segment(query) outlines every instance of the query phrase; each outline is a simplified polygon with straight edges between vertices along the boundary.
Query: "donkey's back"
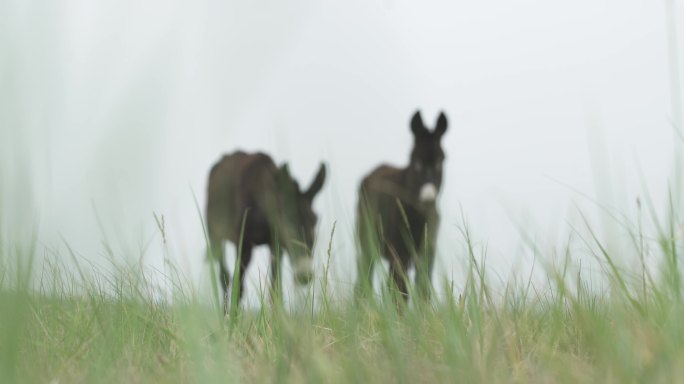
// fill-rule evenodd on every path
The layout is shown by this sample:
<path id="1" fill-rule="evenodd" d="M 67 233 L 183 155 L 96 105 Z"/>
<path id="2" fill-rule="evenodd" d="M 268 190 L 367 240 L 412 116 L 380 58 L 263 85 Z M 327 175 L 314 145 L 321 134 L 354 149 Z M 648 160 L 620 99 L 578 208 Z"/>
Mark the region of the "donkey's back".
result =
<path id="1" fill-rule="evenodd" d="M 390 165 L 382 164 L 374 169 L 362 179 L 359 190 L 359 194 L 367 199 L 375 200 L 385 198 L 394 199 L 402 195 L 402 169 Z"/>
<path id="2" fill-rule="evenodd" d="M 209 234 L 211 238 L 228 240 L 235 243 L 239 240 L 242 218 L 246 209 L 250 209 L 250 216 L 252 224 L 258 224 L 263 214 L 260 207 L 264 192 L 275 189 L 277 169 L 276 165 L 268 155 L 261 153 L 249 154 L 239 151 L 231 154 L 226 155 L 213 166 L 210 172 L 208 186 L 206 220 Z"/>

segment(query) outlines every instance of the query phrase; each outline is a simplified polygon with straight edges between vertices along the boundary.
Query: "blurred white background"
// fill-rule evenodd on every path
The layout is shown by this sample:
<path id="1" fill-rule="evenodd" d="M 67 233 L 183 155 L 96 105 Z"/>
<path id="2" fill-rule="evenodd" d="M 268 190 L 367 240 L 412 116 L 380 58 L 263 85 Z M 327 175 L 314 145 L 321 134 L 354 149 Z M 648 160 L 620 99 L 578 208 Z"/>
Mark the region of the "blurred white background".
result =
<path id="1" fill-rule="evenodd" d="M 349 295 L 355 272 L 353 234 L 355 195 L 360 178 L 380 162 L 406 165 L 412 139 L 407 122 L 417 108 L 431 127 L 441 109 L 449 117 L 449 129 L 443 143 L 447 156 L 441 206 L 443 218 L 435 284 L 445 277 L 461 287 L 467 260 L 460 229 L 462 212 L 481 252 L 486 249 L 492 279 L 505 279 L 512 272 L 527 274 L 533 258 L 521 239 L 521 230 L 550 255 L 568 241 L 572 227 L 580 225 L 579 208 L 595 221 L 598 232 L 617 243 L 627 235 L 594 203 L 635 216 L 636 199 L 647 185 L 658 210 L 664 208 L 679 140 L 672 123 L 665 1 L 641 0 L 581 0 L 561 3 L 541 0 L 501 1 L 247 1 L 66 1 L 45 3 L 1 0 L 0 7 L 0 205 L 5 238 L 37 229 L 40 257 L 64 253 L 65 241 L 82 257 L 97 263 L 106 256 L 103 240 L 113 245 L 116 255 L 162 270 L 165 251 L 196 285 L 207 281 L 202 228 L 193 193 L 203 210 L 208 169 L 223 153 L 238 149 L 267 151 L 279 162 L 287 161 L 301 182 L 308 185 L 320 161 L 329 164 L 329 180 L 315 206 L 321 218 L 317 264 L 322 266 L 333 223 L 338 222 L 332 248 L 331 283 L 340 295 Z M 268 266 L 266 250 L 259 250 L 251 267 L 249 295 L 253 303 Z M 165 217 L 168 242 L 166 252 L 152 213 Z M 676 8 L 678 20 L 684 20 L 681 8 Z"/>

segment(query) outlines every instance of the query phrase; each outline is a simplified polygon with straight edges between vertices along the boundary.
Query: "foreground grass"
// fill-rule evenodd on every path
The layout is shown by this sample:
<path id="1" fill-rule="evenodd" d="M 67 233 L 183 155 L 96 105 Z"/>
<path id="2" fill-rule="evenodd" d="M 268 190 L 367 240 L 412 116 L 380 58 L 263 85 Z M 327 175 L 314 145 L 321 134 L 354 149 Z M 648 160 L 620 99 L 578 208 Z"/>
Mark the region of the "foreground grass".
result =
<path id="1" fill-rule="evenodd" d="M 676 216 L 672 214 L 651 244 L 650 252 L 661 260 L 661 273 L 655 278 L 643 267 L 626 272 L 590 229 L 583 239 L 586 251 L 595 257 L 604 272 L 605 290 L 597 290 L 581 276 L 581 268 L 569 268 L 571 255 L 567 252 L 562 269 L 545 266 L 549 284 L 537 290 L 530 281 L 508 284 L 504 292 L 494 296 L 485 276 L 487 267 L 478 262 L 467 230 L 463 231 L 470 267 L 463 292 L 457 297 L 397 307 L 389 297 L 372 297 L 356 302 L 327 297 L 325 280 L 314 311 L 311 304 L 299 310 L 284 309 L 280 301 L 270 305 L 267 293 L 259 310 L 239 310 L 229 317 L 222 317 L 218 298 L 213 305 L 201 304 L 197 294 L 183 288 L 171 269 L 166 285 L 173 293 L 150 286 L 139 267 L 119 268 L 115 273 L 85 272 L 83 268 L 57 264 L 45 269 L 38 285 L 30 262 L 35 251 L 0 241 L 0 382 L 39 383 L 116 382 L 389 382 L 412 383 L 453 382 L 478 383 L 517 382 L 570 383 L 681 382 L 684 375 L 684 305 L 682 296 Z M 646 252 L 639 224 L 626 228 L 642 261 Z"/>
<path id="2" fill-rule="evenodd" d="M 512 290 L 498 303 L 489 302 L 486 288 L 473 278 L 463 297 L 431 306 L 416 305 L 398 310 L 389 300 L 370 300 L 359 303 L 324 303 L 320 310 L 295 313 L 266 305 L 259 311 L 244 311 L 232 319 L 221 318 L 215 310 L 185 300 L 169 306 L 133 293 L 134 284 L 113 294 L 93 288 L 79 296 L 39 294 L 20 289 L 5 289 L 0 296 L 0 381 L 45 383 L 100 382 L 398 382 L 418 383 L 441 382 L 678 382 L 684 373 L 684 307 L 670 288 L 650 287 L 646 295 L 595 295 L 581 289 L 576 294 L 563 293 L 562 284 L 545 295 L 528 295 L 524 289 Z M 121 281 L 115 284 L 120 287 L 129 283 Z"/>

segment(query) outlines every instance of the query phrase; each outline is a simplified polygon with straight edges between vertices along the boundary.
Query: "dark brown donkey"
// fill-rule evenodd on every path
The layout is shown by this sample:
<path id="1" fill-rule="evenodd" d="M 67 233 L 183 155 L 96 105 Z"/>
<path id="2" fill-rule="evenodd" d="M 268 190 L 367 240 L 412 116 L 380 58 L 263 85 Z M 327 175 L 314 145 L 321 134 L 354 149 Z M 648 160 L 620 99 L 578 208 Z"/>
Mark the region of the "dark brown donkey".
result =
<path id="1" fill-rule="evenodd" d="M 408 166 L 402 169 L 386 165 L 379 166 L 363 179 L 359 192 L 357 231 L 359 249 L 357 282 L 355 288 L 357 297 L 372 290 L 373 267 L 380 254 L 389 261 L 390 283 L 396 287 L 406 301 L 408 300 L 407 271 L 411 266 L 416 266 L 416 290 L 424 299 L 429 299 L 431 290 L 431 274 L 435 253 L 435 244 L 439 221 L 439 217 L 436 207 L 436 199 L 442 183 L 442 166 L 445 156 L 440 140 L 448 128 L 445 113 L 440 114 L 434 131 L 429 130 L 424 126 L 419 110 L 412 117 L 410 125 L 414 136 L 414 143 Z"/>
<path id="2" fill-rule="evenodd" d="M 313 199 L 323 186 L 327 169 L 322 164 L 311 186 L 303 192 L 291 175 L 286 163 L 279 168 L 268 155 L 261 153 L 249 154 L 239 151 L 224 157 L 213 166 L 209 175 L 206 217 L 210 253 L 220 264 L 220 275 L 224 296 L 224 311 L 228 309 L 228 290 L 230 283 L 230 275 L 224 255 L 224 241 L 228 240 L 241 250 L 239 257 L 239 300 L 244 290 L 245 271 L 250 262 L 254 245 L 268 245 L 271 250 L 271 275 L 272 295 L 280 292 L 280 267 L 283 251 L 288 252 L 295 275 L 295 282 L 299 285 L 307 285 L 313 278 L 312 254 L 317 217 L 312 208 Z"/>

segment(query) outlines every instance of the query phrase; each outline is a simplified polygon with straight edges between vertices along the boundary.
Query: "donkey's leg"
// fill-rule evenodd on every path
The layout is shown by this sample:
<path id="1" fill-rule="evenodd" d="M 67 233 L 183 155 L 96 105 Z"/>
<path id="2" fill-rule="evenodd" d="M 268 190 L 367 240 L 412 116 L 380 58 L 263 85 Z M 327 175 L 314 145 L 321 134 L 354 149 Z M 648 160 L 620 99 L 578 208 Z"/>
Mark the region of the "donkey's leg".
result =
<path id="1" fill-rule="evenodd" d="M 228 314 L 228 307 L 229 299 L 228 292 L 231 278 L 225 258 L 225 254 L 223 241 L 216 237 L 211 237 L 209 243 L 209 257 L 211 262 L 218 261 L 219 267 L 219 283 L 222 289 L 223 297 L 224 314 Z"/>
<path id="2" fill-rule="evenodd" d="M 415 275 L 417 293 L 420 298 L 426 301 L 429 301 L 431 297 L 432 289 L 431 279 L 433 266 L 435 257 L 434 248 L 418 256 L 415 263 L 416 269 L 416 277 Z"/>
<path id="3" fill-rule="evenodd" d="M 409 294 L 408 293 L 408 279 L 407 275 L 408 265 L 405 258 L 401 257 L 395 253 L 393 253 L 389 264 L 389 278 L 388 280 L 390 293 L 395 301 L 395 304 L 399 305 L 399 298 L 403 299 L 404 304 L 408 303 Z"/>
<path id="4" fill-rule="evenodd" d="M 271 289 L 270 296 L 272 304 L 275 304 L 276 300 L 282 300 L 282 290 L 281 271 L 282 255 L 282 251 L 279 246 L 271 245 L 271 263 L 270 267 L 271 279 Z"/>
<path id="5" fill-rule="evenodd" d="M 227 263 L 223 257 L 220 261 L 220 282 L 222 287 L 223 293 L 224 314 L 227 315 L 228 313 L 230 298 L 229 288 L 230 286 L 231 278 Z"/>
<path id="6" fill-rule="evenodd" d="M 246 274 L 246 270 L 251 260 L 252 254 L 252 244 L 245 242 L 242 246 L 242 251 L 239 257 L 237 265 L 238 265 L 239 271 L 234 272 L 237 276 L 239 273 L 239 289 L 237 297 L 237 304 L 239 304 L 243 296 L 244 292 L 244 282 Z M 235 289 L 235 285 L 233 288 Z"/>
<path id="7" fill-rule="evenodd" d="M 372 294 L 373 288 L 373 278 L 374 266 L 375 264 L 373 258 L 369 256 L 367 252 L 362 252 L 358 255 L 357 262 L 357 280 L 355 286 L 355 296 L 358 298 Z"/>
<path id="8" fill-rule="evenodd" d="M 357 256 L 357 278 L 354 290 L 355 298 L 367 297 L 373 293 L 373 284 L 374 268 L 381 252 L 379 244 L 378 228 L 376 226 L 374 221 L 370 219 L 364 211 L 361 211 L 357 231 L 359 252 Z"/>
<path id="9" fill-rule="evenodd" d="M 420 298 L 426 301 L 430 300 L 432 291 L 431 277 L 435 258 L 436 247 L 437 229 L 439 222 L 439 217 L 435 212 L 426 225 L 422 242 L 422 246 L 417 250 L 418 254 L 415 261 L 416 269 L 416 288 Z"/>
<path id="10" fill-rule="evenodd" d="M 354 287 L 354 294 L 356 299 L 364 297 L 369 297 L 373 295 L 373 273 L 375 269 L 375 265 L 379 258 L 380 252 L 376 239 L 369 236 L 361 236 L 359 240 L 359 252 L 356 259 L 356 283 Z"/>

